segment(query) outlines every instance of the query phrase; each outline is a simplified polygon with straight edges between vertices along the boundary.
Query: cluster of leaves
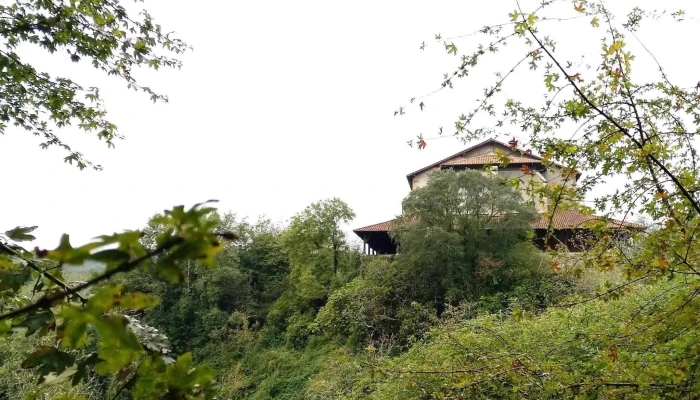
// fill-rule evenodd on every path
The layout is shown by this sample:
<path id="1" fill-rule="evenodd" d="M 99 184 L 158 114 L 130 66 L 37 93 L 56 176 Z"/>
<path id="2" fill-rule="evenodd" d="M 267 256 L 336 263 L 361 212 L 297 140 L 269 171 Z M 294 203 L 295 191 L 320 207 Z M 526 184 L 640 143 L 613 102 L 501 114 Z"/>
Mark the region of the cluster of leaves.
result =
<path id="1" fill-rule="evenodd" d="M 74 125 L 87 132 L 93 133 L 111 147 L 120 136 L 115 125 L 106 118 L 106 113 L 97 87 L 86 88 L 68 78 L 52 76 L 23 61 L 20 53 L 24 45 L 36 46 L 47 53 L 66 52 L 72 62 L 88 62 L 104 73 L 121 77 L 129 87 L 146 93 L 155 101 L 167 101 L 166 97 L 138 83 L 133 74 L 135 68 L 146 66 L 157 69 L 161 67 L 180 68 L 180 61 L 159 53 L 181 53 L 189 48 L 185 43 L 164 32 L 146 11 L 141 12 L 136 19 L 118 0 L 103 0 L 84 2 L 62 2 L 50 0 L 14 0 L 0 5 L 0 90 L 3 94 L 3 100 L 0 104 L 0 135 L 10 123 L 43 138 L 42 147 L 57 146 L 67 150 L 66 162 L 77 165 L 81 169 L 90 166 L 96 169 L 102 169 L 63 141 L 53 132 L 53 128 Z"/>
<path id="2" fill-rule="evenodd" d="M 158 299 L 145 293 L 124 291 L 122 285 L 108 282 L 113 276 L 140 268 L 150 269 L 156 275 L 170 282 L 181 282 L 184 278 L 182 264 L 193 261 L 212 266 L 216 254 L 224 248 L 221 238 L 235 239 L 235 234 L 215 232 L 215 220 L 208 217 L 215 210 L 203 203 L 188 209 L 178 205 L 153 221 L 165 227 L 155 239 L 155 248 L 149 249 L 141 242 L 142 233 L 137 231 L 98 237 L 93 242 L 74 248 L 65 234 L 57 249 L 28 251 L 15 243 L 34 238 L 29 234 L 34 228 L 17 228 L 6 232 L 0 243 L 0 283 L 3 312 L 0 316 L 0 327 L 3 333 L 22 333 L 26 336 L 55 334 L 55 343 L 42 345 L 28 356 L 21 367 L 35 370 L 40 375 L 39 382 L 59 383 L 70 379 L 74 385 L 81 381 L 89 371 L 102 375 L 116 374 L 118 380 L 124 382 L 117 392 L 129 389 L 135 398 L 156 398 L 162 396 L 190 396 L 209 393 L 213 386 L 213 372 L 206 367 L 191 368 L 191 356 L 186 354 L 173 361 L 168 355 L 169 347 L 164 336 L 124 313 L 156 306 Z M 102 262 L 105 267 L 103 272 L 83 282 L 73 285 L 66 283 L 62 273 L 63 264 L 78 266 L 90 261 Z M 21 292 L 22 286 L 30 279 L 34 280 L 30 298 Z M 95 351 L 85 351 L 92 334 L 98 340 Z"/>

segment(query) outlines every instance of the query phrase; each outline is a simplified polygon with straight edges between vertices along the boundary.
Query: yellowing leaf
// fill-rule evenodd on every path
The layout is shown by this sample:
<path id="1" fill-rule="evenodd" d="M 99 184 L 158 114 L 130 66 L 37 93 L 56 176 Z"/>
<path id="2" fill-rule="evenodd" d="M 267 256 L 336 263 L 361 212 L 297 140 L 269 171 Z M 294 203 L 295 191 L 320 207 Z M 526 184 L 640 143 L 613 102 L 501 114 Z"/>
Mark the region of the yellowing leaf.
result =
<path id="1" fill-rule="evenodd" d="M 660 191 L 655 194 L 655 198 L 661 199 L 664 198 L 668 198 L 669 195 L 668 194 L 666 191 Z"/>
<path id="2" fill-rule="evenodd" d="M 661 256 L 657 258 L 656 263 L 658 267 L 662 269 L 666 269 L 670 267 L 670 264 L 665 259 L 663 256 Z"/>
<path id="3" fill-rule="evenodd" d="M 607 54 L 610 55 L 614 53 L 618 50 L 622 48 L 624 46 L 624 42 L 618 41 L 614 41 L 612 45 L 607 49 Z"/>
<path id="4" fill-rule="evenodd" d="M 594 17 L 591 21 L 591 25 L 594 27 L 599 27 L 599 21 L 598 17 Z"/>
<path id="5" fill-rule="evenodd" d="M 577 5 L 574 6 L 575 11 L 582 13 L 585 12 L 584 3 L 582 2 Z"/>
<path id="6" fill-rule="evenodd" d="M 524 316 L 523 313 L 522 309 L 518 307 L 517 307 L 512 310 L 512 316 L 514 320 L 518 321 L 522 320 Z"/>

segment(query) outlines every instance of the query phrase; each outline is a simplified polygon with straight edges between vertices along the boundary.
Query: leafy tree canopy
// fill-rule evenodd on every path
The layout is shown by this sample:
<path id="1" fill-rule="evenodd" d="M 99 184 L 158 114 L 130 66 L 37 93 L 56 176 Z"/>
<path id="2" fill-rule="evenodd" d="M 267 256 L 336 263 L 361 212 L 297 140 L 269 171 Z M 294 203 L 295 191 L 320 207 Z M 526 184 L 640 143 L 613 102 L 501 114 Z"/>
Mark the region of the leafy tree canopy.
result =
<path id="1" fill-rule="evenodd" d="M 109 75 L 114 75 L 125 81 L 127 87 L 147 93 L 153 101 L 167 101 L 166 97 L 139 83 L 136 78 L 138 67 L 147 66 L 156 69 L 163 67 L 180 68 L 180 61 L 167 55 L 169 53 L 179 54 L 188 49 L 186 44 L 163 30 L 145 10 L 137 15 L 130 11 L 118 0 L 77 1 L 35 0 L 13 0 L 0 5 L 0 90 L 4 94 L 0 106 L 0 135 L 12 124 L 42 138 L 41 147 L 58 146 L 67 152 L 65 161 L 82 169 L 87 167 L 102 168 L 87 159 L 54 133 L 55 128 L 74 125 L 104 141 L 110 147 L 121 138 L 114 123 L 109 121 L 97 87 L 84 87 L 69 78 L 52 76 L 23 61 L 22 52 L 29 46 L 36 46 L 49 53 L 67 54 L 74 63 L 89 63 L 95 68 Z"/>
<path id="2" fill-rule="evenodd" d="M 427 296 L 440 304 L 446 299 L 453 301 L 465 299 L 477 299 L 488 291 L 492 291 L 502 285 L 507 286 L 508 275 L 527 270 L 523 262 L 533 262 L 535 253 L 534 247 L 530 244 L 529 225 L 537 216 L 534 208 L 526 204 L 521 194 L 500 180 L 483 172 L 469 170 L 465 171 L 441 170 L 430 174 L 428 184 L 424 187 L 412 191 L 403 203 L 404 214 L 400 217 L 392 233 L 399 246 L 398 263 L 415 272 L 423 284 L 416 285 L 424 290 L 431 288 L 434 292 Z"/>

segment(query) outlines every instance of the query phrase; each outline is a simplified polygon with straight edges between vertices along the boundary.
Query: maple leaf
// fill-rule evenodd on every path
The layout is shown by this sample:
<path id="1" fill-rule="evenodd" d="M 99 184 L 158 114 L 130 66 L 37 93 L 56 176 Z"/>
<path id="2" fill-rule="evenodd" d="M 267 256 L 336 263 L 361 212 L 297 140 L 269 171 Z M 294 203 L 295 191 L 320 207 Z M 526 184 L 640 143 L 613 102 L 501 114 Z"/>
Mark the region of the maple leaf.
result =
<path id="1" fill-rule="evenodd" d="M 423 149 L 427 146 L 427 144 L 423 139 L 419 139 L 418 144 L 418 149 L 422 150 Z"/>
<path id="2" fill-rule="evenodd" d="M 583 2 L 579 3 L 579 4 L 574 6 L 574 9 L 578 12 L 583 13 L 585 11 L 584 4 Z"/>
<path id="3" fill-rule="evenodd" d="M 423 102 L 422 102 L 419 104 L 421 111 L 423 110 L 425 106 Z"/>
<path id="4" fill-rule="evenodd" d="M 655 198 L 659 198 L 660 199 L 664 198 L 668 198 L 668 195 L 669 196 L 667 192 L 662 190 L 663 191 L 660 191 L 655 194 Z"/>
<path id="5" fill-rule="evenodd" d="M 598 17 L 594 17 L 591 22 L 591 25 L 594 27 L 599 27 L 599 21 Z"/>
<path id="6" fill-rule="evenodd" d="M 514 136 L 508 143 L 511 148 L 511 150 L 512 148 L 514 151 L 518 144 L 518 141 L 517 141 Z"/>
<path id="7" fill-rule="evenodd" d="M 528 166 L 524 164 L 523 164 L 520 169 L 523 173 L 524 174 L 530 174 L 530 170 Z"/>
<path id="8" fill-rule="evenodd" d="M 555 263 L 554 261 L 550 267 L 550 271 L 555 272 L 562 270 L 559 263 L 555 261 Z"/>
<path id="9" fill-rule="evenodd" d="M 454 43 L 453 43 L 449 45 L 445 44 L 447 51 L 448 49 L 448 54 L 452 54 L 457 55 L 457 51 L 458 51 L 456 46 L 455 47 Z"/>
<path id="10" fill-rule="evenodd" d="M 545 161 L 549 160 L 549 159 L 551 156 L 551 154 L 547 152 L 544 152 L 542 155 L 542 159 Z"/>

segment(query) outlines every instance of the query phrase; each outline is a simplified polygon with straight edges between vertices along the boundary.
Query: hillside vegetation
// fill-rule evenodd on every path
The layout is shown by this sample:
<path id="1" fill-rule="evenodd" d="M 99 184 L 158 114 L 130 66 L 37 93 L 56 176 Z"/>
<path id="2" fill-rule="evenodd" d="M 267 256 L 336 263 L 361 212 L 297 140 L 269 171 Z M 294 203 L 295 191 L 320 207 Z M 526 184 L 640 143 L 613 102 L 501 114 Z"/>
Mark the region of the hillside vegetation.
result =
<path id="1" fill-rule="evenodd" d="M 406 101 L 393 114 L 421 113 L 442 88 L 455 88 L 483 65 L 494 81 L 486 85 L 475 107 L 456 118 L 452 135 L 466 141 L 482 139 L 498 129 L 521 129 L 494 157 L 503 168 L 519 155 L 541 154 L 536 163 L 520 163 L 519 172 L 502 181 L 483 171 L 432 171 L 426 186 L 411 190 L 390 233 L 400 252 L 392 258 L 362 255 L 344 233 L 356 213 L 337 197 L 312 203 L 285 222 L 241 219 L 210 206 L 216 200 L 164 210 L 140 229 L 100 236 L 80 246 L 63 234 L 56 249 L 25 248 L 37 226 L 19 226 L 0 233 L 0 399 L 431 399 L 700 399 L 699 299 L 700 289 L 700 161 L 696 143 L 700 128 L 700 87 L 695 78 L 677 84 L 644 44 L 628 42 L 651 22 L 697 21 L 682 10 L 650 12 L 634 6 L 621 18 L 610 11 L 611 2 L 547 0 L 527 10 L 517 1 L 507 20 L 459 37 L 434 39 L 456 65 L 443 76 L 440 87 Z M 122 137 L 109 119 L 96 86 L 86 89 L 71 80 L 39 72 L 21 60 L 23 46 L 31 43 L 47 53 L 68 52 L 71 62 L 85 61 L 157 101 L 167 99 L 131 77 L 132 67 L 180 67 L 180 61 L 167 55 L 188 50 L 188 45 L 162 30 L 147 12 L 131 15 L 118 1 L 12 1 L 0 3 L 0 85 L 5 96 L 0 104 L 0 134 L 11 124 L 46 140 L 40 146 L 66 150 L 64 161 L 80 168 L 102 169 L 60 139 L 51 130 L 73 124 L 111 146 Z M 571 255 L 561 243 L 540 251 L 533 246 L 534 201 L 546 208 L 540 216 L 549 221 L 548 238 L 556 238 L 552 221 L 558 211 L 573 210 L 583 215 L 602 214 L 583 223 L 585 251 Z M 572 27 L 570 41 L 560 45 L 547 30 L 553 20 Z M 408 144 L 422 151 L 434 139 L 448 136 L 441 126 L 434 137 L 420 135 Z M 631 74 L 643 54 L 658 76 Z M 555 165 L 561 176 L 548 181 L 536 177 Z M 512 83 L 530 85 L 515 98 L 506 90 Z M 13 178 L 2 181 L 7 193 L 20 193 Z M 620 223 L 616 218 L 644 220 L 645 224 Z M 458 41 L 482 38 L 471 48 Z M 650 32 L 660 36 L 672 25 Z M 487 63 L 498 52 L 498 63 Z M 596 51 L 583 50 L 592 42 Z"/>

